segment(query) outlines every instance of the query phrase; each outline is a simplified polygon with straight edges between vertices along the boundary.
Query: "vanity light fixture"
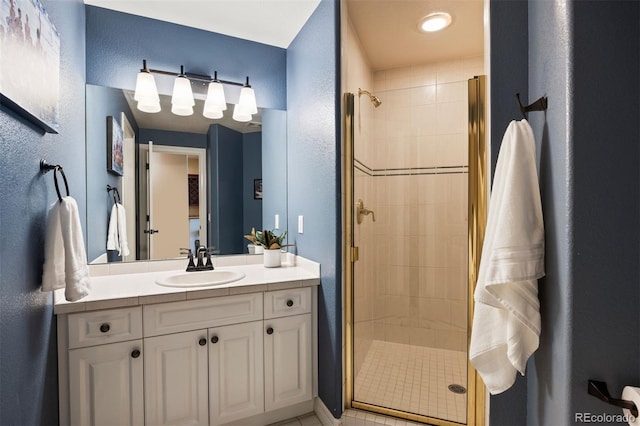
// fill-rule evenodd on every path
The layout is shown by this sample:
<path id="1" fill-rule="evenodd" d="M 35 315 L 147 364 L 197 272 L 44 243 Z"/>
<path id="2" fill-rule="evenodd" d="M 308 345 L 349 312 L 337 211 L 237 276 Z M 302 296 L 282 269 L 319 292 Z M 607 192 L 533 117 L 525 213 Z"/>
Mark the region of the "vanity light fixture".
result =
<path id="1" fill-rule="evenodd" d="M 439 31 L 449 26 L 452 22 L 452 17 L 449 13 L 445 12 L 433 12 L 424 17 L 419 21 L 418 25 L 418 29 L 423 32 L 434 32 Z"/>
<path id="2" fill-rule="evenodd" d="M 153 113 L 159 112 L 161 108 L 158 94 L 154 78 L 147 67 L 146 60 L 143 60 L 143 67 L 140 71 L 137 76 L 134 99 L 138 102 L 137 107 L 140 110 L 144 112 Z"/>
<path id="3" fill-rule="evenodd" d="M 217 77 L 217 70 L 214 74 L 213 80 L 209 83 L 208 88 L 207 96 L 204 104 L 203 115 L 204 116 L 211 119 L 218 119 L 223 117 L 223 111 L 227 109 L 225 96 L 222 84 Z"/>
<path id="4" fill-rule="evenodd" d="M 249 83 L 249 79 L 247 76 L 246 82 L 243 88 L 242 88 L 238 104 L 234 106 L 233 119 L 240 122 L 247 122 L 252 120 L 252 114 L 257 113 L 257 108 L 254 90 L 251 87 Z"/>
<path id="5" fill-rule="evenodd" d="M 184 72 L 183 65 L 179 73 L 147 68 L 146 60 L 143 60 L 143 67 L 138 74 L 134 99 L 138 101 L 137 108 L 142 111 L 152 113 L 161 111 L 157 88 L 152 73 L 172 76 L 176 76 L 173 88 L 172 105 L 171 112 L 177 115 L 192 115 L 195 103 L 191 86 L 192 81 L 208 84 L 207 96 L 203 107 L 203 116 L 212 119 L 223 118 L 223 112 L 227 108 L 223 84 L 242 86 L 238 105 L 234 106 L 233 118 L 238 121 L 246 122 L 252 120 L 252 115 L 257 113 L 257 106 L 254 92 L 249 83 L 249 77 L 246 77 L 246 83 L 241 83 L 218 79 L 216 70 L 213 78 L 209 76 Z"/>
<path id="6" fill-rule="evenodd" d="M 172 99 L 171 101 L 172 105 L 171 112 L 177 115 L 184 116 L 188 116 L 193 114 L 193 107 L 195 104 L 191 87 L 191 82 L 184 74 L 184 67 L 181 65 L 181 71 L 179 76 L 175 79 L 173 89 Z"/>

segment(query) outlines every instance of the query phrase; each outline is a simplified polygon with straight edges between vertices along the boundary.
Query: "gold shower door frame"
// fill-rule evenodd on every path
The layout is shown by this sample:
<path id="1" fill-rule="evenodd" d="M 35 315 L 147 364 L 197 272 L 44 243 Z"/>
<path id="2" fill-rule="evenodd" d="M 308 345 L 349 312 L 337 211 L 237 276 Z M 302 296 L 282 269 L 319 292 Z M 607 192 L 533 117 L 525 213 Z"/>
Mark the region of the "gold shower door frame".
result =
<path id="1" fill-rule="evenodd" d="M 459 423 L 354 401 L 354 387 L 355 379 L 353 371 L 354 345 L 353 341 L 354 335 L 354 264 L 358 259 L 358 248 L 355 244 L 353 219 L 355 207 L 354 190 L 354 93 L 344 93 L 344 128 L 343 163 L 343 221 L 342 225 L 344 232 L 343 268 L 344 296 L 344 340 L 345 352 L 343 361 L 345 378 L 345 408 L 354 408 L 438 426 L 453 426 Z M 469 139 L 468 196 L 468 312 L 467 343 L 470 342 L 474 305 L 473 297 L 479 266 L 486 224 L 488 189 L 488 168 L 486 126 L 486 76 L 477 76 L 468 80 L 468 106 L 469 114 L 468 135 Z M 467 426 L 484 426 L 486 413 L 485 409 L 486 397 L 485 387 L 480 377 L 472 365 L 468 361 L 467 376 Z"/>

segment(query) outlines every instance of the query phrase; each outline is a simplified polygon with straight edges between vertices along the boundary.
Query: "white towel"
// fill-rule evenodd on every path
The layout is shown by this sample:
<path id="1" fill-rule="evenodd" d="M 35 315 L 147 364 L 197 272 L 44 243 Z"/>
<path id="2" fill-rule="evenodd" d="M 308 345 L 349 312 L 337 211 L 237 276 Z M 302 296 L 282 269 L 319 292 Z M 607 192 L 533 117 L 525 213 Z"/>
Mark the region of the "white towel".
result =
<path id="1" fill-rule="evenodd" d="M 524 376 L 527 359 L 538 348 L 541 324 L 538 295 L 537 279 L 544 276 L 544 229 L 539 187 L 536 166 L 535 143 L 531 127 L 526 120 L 511 122 L 504 135 L 498 158 L 487 220 L 487 228 L 482 253 L 479 274 L 474 296 L 475 306 L 469 355 L 470 360 L 481 376 L 491 394 L 501 393 L 511 387 L 518 371 Z"/>
<path id="2" fill-rule="evenodd" d="M 126 220 L 125 209 L 123 205 L 119 203 L 114 203 L 110 217 L 107 242 L 107 250 L 118 250 L 118 256 L 128 256 L 130 253 L 127 240 Z"/>
<path id="3" fill-rule="evenodd" d="M 49 210 L 47 220 L 45 239 L 45 260 L 43 271 L 42 291 L 51 291 L 65 287 L 65 300 L 76 301 L 89 294 L 90 285 L 84 240 L 76 201 L 71 197 L 65 197 L 60 201 L 56 201 Z"/>

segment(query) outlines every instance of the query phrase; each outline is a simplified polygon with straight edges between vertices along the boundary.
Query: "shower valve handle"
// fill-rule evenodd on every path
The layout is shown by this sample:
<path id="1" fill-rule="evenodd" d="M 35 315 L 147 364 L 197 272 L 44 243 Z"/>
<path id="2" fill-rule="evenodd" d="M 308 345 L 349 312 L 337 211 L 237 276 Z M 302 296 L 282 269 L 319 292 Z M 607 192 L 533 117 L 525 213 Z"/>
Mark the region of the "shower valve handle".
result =
<path id="1" fill-rule="evenodd" d="M 364 207 L 364 203 L 360 198 L 357 202 L 356 207 L 357 219 L 357 223 L 361 225 L 363 217 L 364 216 L 371 214 L 373 222 L 375 222 L 376 221 L 374 212 Z"/>

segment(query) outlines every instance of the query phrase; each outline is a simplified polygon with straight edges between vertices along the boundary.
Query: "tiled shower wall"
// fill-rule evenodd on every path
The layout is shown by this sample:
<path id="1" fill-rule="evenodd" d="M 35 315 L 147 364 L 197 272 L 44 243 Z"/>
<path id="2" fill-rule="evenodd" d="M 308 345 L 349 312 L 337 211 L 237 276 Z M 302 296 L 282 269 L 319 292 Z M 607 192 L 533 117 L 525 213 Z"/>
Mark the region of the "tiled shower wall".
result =
<path id="1" fill-rule="evenodd" d="M 355 263 L 355 334 L 354 373 L 357 374 L 373 339 L 462 351 L 466 350 L 467 298 L 467 173 L 446 173 L 467 171 L 467 79 L 483 73 L 482 57 L 372 72 L 355 33 L 349 24 L 346 44 L 347 90 L 355 94 L 355 157 L 369 173 L 355 169 L 355 200 L 362 199 L 365 206 L 375 212 L 376 223 L 367 215 L 361 224 L 355 226 L 355 235 L 360 251 L 360 261 Z M 358 97 L 358 88 L 371 91 L 383 101 L 379 108 L 374 108 L 366 95 Z M 390 173 L 404 176 L 382 176 Z"/>

